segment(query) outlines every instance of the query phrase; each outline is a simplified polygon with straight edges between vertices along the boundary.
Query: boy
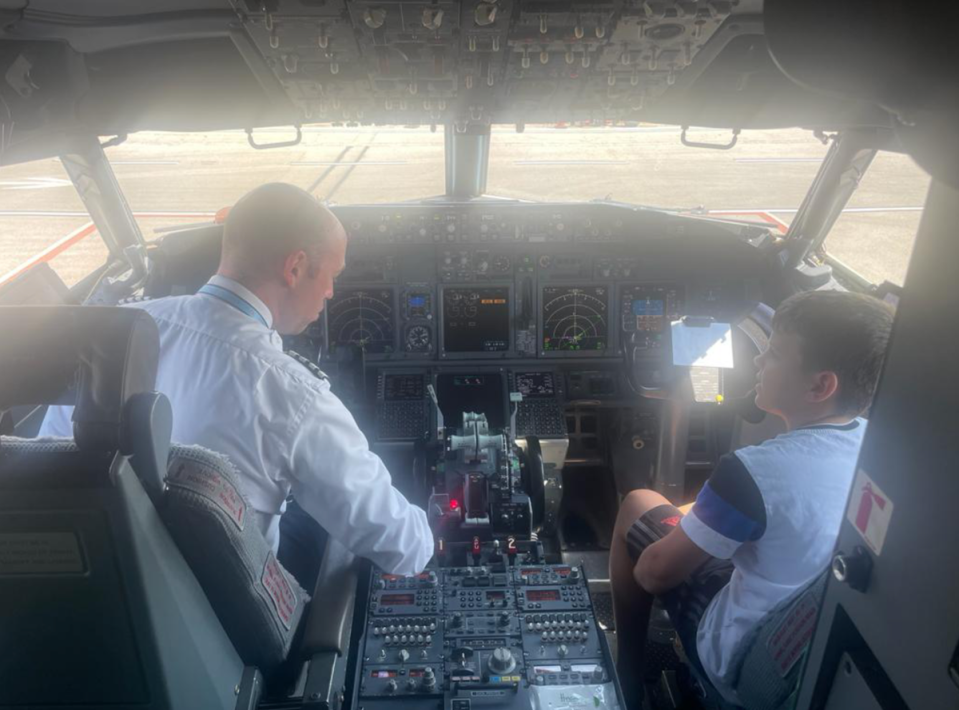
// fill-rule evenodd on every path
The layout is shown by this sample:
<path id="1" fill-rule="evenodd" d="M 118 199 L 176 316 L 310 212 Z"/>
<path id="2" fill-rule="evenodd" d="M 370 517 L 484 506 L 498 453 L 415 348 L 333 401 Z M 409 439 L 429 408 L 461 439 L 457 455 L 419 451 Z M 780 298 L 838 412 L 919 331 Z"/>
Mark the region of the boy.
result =
<path id="1" fill-rule="evenodd" d="M 687 516 L 656 492 L 638 489 L 625 497 L 618 514 L 610 556 L 610 573 L 618 642 L 618 665 L 627 702 L 636 708 L 642 695 L 642 656 L 653 596 L 660 596 L 689 659 L 730 703 L 738 702 L 731 684 L 731 658 L 738 642 L 777 604 L 809 584 L 827 568 L 839 531 L 865 428 L 861 415 L 867 411 L 876 387 L 893 319 L 891 308 L 879 300 L 858 294 L 826 291 L 797 294 L 783 302 L 776 312 L 769 347 L 755 361 L 758 371 L 755 399 L 758 408 L 784 419 L 787 432 L 773 439 L 723 456 Z"/>

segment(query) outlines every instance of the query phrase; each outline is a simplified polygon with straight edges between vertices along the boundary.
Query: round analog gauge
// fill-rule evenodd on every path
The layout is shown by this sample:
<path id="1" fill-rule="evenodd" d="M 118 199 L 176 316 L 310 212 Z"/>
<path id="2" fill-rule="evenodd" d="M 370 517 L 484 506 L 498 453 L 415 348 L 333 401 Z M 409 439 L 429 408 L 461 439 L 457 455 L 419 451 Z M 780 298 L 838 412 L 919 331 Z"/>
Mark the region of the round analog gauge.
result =
<path id="1" fill-rule="evenodd" d="M 505 273 L 510 270 L 511 264 L 509 257 L 504 255 L 499 255 L 493 258 L 493 270 L 498 273 Z"/>
<path id="2" fill-rule="evenodd" d="M 543 340 L 542 345 L 544 351 L 604 351 L 607 346 L 607 291 L 605 287 L 584 287 L 580 288 L 560 287 L 546 287 L 543 291 Z"/>
<path id="3" fill-rule="evenodd" d="M 432 335 L 430 330 L 427 326 L 421 325 L 414 325 L 409 328 L 406 333 L 406 347 L 409 352 L 423 352 L 430 349 L 432 342 Z"/>
<path id="4" fill-rule="evenodd" d="M 358 346 L 368 353 L 388 353 L 394 350 L 393 301 L 392 292 L 387 290 L 345 290 L 337 293 L 328 305 L 328 316 L 330 340 L 333 345 L 349 345 Z"/>

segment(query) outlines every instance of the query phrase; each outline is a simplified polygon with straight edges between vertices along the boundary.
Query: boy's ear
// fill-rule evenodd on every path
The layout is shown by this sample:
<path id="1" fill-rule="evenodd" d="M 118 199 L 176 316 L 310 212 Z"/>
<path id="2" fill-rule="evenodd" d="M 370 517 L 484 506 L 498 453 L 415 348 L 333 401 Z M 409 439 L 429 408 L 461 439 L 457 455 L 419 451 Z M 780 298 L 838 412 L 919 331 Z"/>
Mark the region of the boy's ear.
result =
<path id="1" fill-rule="evenodd" d="M 821 403 L 826 401 L 835 396 L 839 390 L 839 382 L 838 377 L 835 372 L 829 371 L 822 371 L 815 373 L 812 377 L 812 383 L 806 395 L 811 403 Z"/>

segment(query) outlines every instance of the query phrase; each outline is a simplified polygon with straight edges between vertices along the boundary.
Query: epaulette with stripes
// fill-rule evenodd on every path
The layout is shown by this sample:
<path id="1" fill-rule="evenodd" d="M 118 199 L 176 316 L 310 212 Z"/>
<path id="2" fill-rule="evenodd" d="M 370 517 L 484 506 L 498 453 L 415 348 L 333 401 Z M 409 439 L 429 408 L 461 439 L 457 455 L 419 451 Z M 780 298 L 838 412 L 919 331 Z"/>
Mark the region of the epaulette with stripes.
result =
<path id="1" fill-rule="evenodd" d="M 296 352 L 291 350 L 284 351 L 284 353 L 308 369 L 317 379 L 328 381 L 329 377 L 313 362 Z"/>

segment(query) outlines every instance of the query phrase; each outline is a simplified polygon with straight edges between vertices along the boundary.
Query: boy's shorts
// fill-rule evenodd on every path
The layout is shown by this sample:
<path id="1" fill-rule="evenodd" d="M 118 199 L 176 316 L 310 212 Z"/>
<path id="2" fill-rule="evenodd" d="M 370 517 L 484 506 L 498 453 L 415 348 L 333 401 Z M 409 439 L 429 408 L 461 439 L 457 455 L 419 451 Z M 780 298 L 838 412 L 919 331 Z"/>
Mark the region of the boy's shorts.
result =
<path id="1" fill-rule="evenodd" d="M 698 626 L 711 600 L 729 581 L 734 567 L 730 561 L 711 558 L 677 587 L 659 596 L 660 601 L 665 609 L 689 659 L 702 674 L 703 671 L 696 648 L 696 641 Z M 648 511 L 633 523 L 627 534 L 627 546 L 633 561 L 637 560 L 647 546 L 663 538 L 678 525 L 683 516 L 682 512 L 672 505 L 662 505 Z"/>

